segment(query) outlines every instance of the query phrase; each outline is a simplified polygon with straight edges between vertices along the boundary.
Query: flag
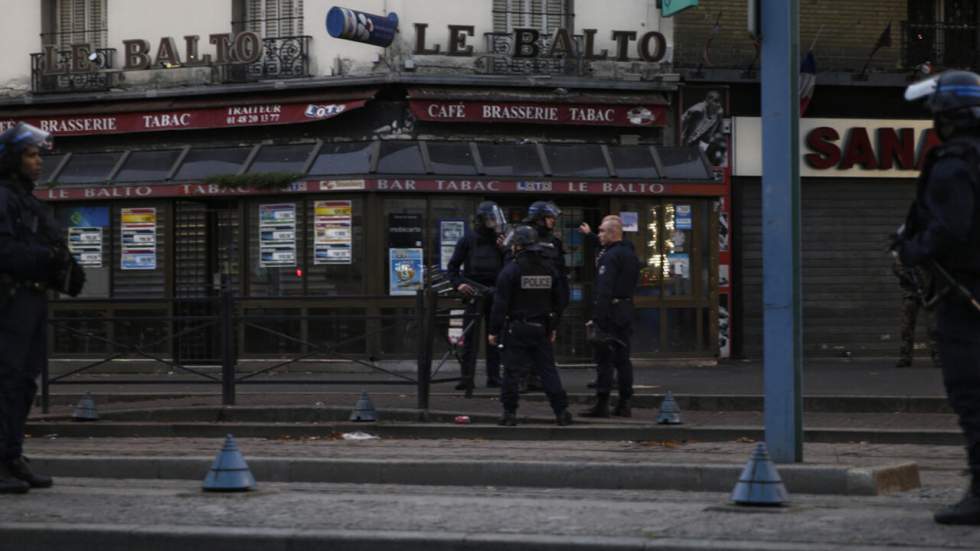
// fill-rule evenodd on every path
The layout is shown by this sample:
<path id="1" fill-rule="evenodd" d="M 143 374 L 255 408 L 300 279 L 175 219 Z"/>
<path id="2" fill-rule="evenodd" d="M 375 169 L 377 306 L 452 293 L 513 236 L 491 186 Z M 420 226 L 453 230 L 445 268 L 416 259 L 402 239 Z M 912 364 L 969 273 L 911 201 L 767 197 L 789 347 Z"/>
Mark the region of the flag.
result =
<path id="1" fill-rule="evenodd" d="M 816 81 L 816 69 L 815 60 L 812 50 L 807 52 L 802 63 L 799 75 L 799 86 L 800 104 L 799 115 L 803 116 L 812 98 Z"/>
<path id="2" fill-rule="evenodd" d="M 891 36 L 891 24 L 890 22 L 883 31 L 876 42 L 872 51 L 871 56 L 873 56 L 877 51 L 883 47 L 891 47 L 892 43 Z"/>
<path id="3" fill-rule="evenodd" d="M 712 66 L 713 64 L 710 59 L 710 50 L 711 44 L 714 38 L 720 31 L 720 20 L 722 13 L 719 12 L 715 22 L 707 39 L 703 47 L 702 54 L 703 65 Z"/>

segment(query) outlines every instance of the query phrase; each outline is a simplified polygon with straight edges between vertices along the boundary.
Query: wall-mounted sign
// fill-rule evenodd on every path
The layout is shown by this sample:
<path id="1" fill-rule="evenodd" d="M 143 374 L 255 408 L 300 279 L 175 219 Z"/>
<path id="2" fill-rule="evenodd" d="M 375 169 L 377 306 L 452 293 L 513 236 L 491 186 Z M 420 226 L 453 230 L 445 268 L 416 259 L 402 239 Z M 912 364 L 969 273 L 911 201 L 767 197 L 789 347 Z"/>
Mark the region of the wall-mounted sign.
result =
<path id="1" fill-rule="evenodd" d="M 799 120 L 800 140 L 800 175 L 810 177 L 887 177 L 916 178 L 929 150 L 940 143 L 930 120 L 848 119 L 804 118 Z M 736 117 L 734 133 L 735 166 L 733 171 L 735 176 L 761 176 L 761 119 L 754 117 Z"/>
<path id="2" fill-rule="evenodd" d="M 514 194 L 536 195 L 545 194 L 591 196 L 601 195 L 648 196 L 724 196 L 727 186 L 721 181 L 682 182 L 662 181 L 603 181 L 539 180 L 531 181 L 497 180 L 411 179 L 364 179 L 357 190 L 399 193 L 431 192 L 439 193 Z M 297 182 L 284 189 L 229 188 L 211 184 L 168 183 L 147 185 L 73 186 L 35 189 L 35 196 L 46 201 L 74 201 L 141 198 L 215 197 L 350 192 L 350 188 L 334 186 L 335 180 L 309 180 Z"/>
<path id="3" fill-rule="evenodd" d="M 421 214 L 399 213 L 391 213 L 388 217 L 388 247 L 392 248 L 417 248 L 422 247 L 424 225 Z"/>
<path id="4" fill-rule="evenodd" d="M 314 206 L 314 265 L 352 264 L 352 203 L 349 199 L 341 201 L 315 201 Z"/>
<path id="5" fill-rule="evenodd" d="M 465 221 L 461 219 L 447 219 L 439 221 L 440 261 L 441 269 L 446 270 L 454 252 L 456 244 L 465 235 Z"/>
<path id="6" fill-rule="evenodd" d="M 157 265 L 156 252 L 156 208 L 123 208 L 120 212 L 121 258 L 121 270 L 155 270 Z"/>
<path id="7" fill-rule="evenodd" d="M 72 207 L 62 212 L 63 226 L 67 228 L 67 241 L 69 250 L 79 264 L 85 267 L 102 267 L 104 263 L 103 257 L 104 229 L 109 227 L 109 207 Z"/>
<path id="8" fill-rule="evenodd" d="M 592 104 L 561 104 L 526 102 L 441 101 L 419 100 L 410 100 L 410 107 L 413 114 L 418 120 L 442 122 L 555 124 L 567 124 L 592 126 L 648 127 L 663 126 L 667 124 L 667 108 L 663 105 L 614 105 Z"/>
<path id="9" fill-rule="evenodd" d="M 293 267 L 297 265 L 296 250 L 296 208 L 294 203 L 282 203 L 278 204 L 265 204 L 259 205 L 259 246 L 260 266 L 264 268 L 275 267 Z"/>
<path id="10" fill-rule="evenodd" d="M 253 105 L 233 105 L 224 107 L 124 113 L 104 113 L 96 115 L 73 115 L 42 117 L 0 118 L 0 132 L 13 127 L 20 121 L 29 123 L 57 136 L 98 135 L 143 132 L 242 127 L 317 122 L 335 117 L 350 110 L 365 106 L 366 98 L 349 101 L 337 101 L 257 104 Z"/>
<path id="11" fill-rule="evenodd" d="M 328 11 L 325 22 L 327 31 L 332 37 L 364 43 L 382 47 L 388 47 L 394 39 L 398 26 L 398 16 L 394 12 L 384 17 L 335 6 Z"/>
<path id="12" fill-rule="evenodd" d="M 416 291 L 422 288 L 423 274 L 423 248 L 389 248 L 389 294 L 393 296 L 414 295 Z"/>

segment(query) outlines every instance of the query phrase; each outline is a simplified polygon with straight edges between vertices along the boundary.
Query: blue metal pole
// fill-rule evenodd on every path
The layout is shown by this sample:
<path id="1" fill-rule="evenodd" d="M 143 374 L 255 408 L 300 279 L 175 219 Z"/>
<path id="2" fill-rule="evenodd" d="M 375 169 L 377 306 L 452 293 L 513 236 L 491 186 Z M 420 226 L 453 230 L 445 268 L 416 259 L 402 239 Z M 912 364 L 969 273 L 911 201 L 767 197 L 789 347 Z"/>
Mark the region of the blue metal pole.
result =
<path id="1" fill-rule="evenodd" d="M 772 458 L 779 463 L 802 462 L 802 339 L 800 261 L 800 198 L 798 125 L 799 113 L 798 79 L 800 62 L 798 40 L 798 0 L 761 0 L 761 80 L 763 168 L 762 187 L 763 248 L 764 404 L 765 437 Z"/>

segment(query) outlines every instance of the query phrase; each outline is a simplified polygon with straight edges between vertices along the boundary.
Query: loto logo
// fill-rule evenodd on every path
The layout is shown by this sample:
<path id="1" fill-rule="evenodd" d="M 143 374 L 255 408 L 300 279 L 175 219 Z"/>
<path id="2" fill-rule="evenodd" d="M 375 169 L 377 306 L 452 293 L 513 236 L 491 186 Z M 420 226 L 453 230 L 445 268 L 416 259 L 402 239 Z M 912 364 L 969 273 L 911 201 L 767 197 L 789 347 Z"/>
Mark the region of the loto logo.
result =
<path id="1" fill-rule="evenodd" d="M 644 107 L 636 107 L 629 110 L 627 114 L 628 119 L 631 124 L 639 126 L 648 126 L 656 122 L 656 116 L 652 111 Z"/>
<path id="2" fill-rule="evenodd" d="M 317 105 L 313 104 L 309 104 L 304 113 L 307 118 L 316 119 L 324 119 L 333 117 L 340 114 L 346 110 L 346 105 L 342 104 Z"/>

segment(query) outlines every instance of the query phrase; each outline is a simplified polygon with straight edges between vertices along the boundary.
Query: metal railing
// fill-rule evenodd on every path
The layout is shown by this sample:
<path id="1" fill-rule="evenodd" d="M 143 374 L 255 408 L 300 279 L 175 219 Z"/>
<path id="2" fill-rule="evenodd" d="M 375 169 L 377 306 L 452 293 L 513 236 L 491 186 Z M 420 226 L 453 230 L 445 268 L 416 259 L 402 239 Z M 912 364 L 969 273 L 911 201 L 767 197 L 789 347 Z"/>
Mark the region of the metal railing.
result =
<path id="1" fill-rule="evenodd" d="M 927 62 L 938 67 L 961 68 L 978 68 L 978 26 L 974 24 L 944 21 L 926 22 L 921 23 L 917 22 L 902 21 L 902 63 L 907 68 L 912 68 Z"/>
<path id="2" fill-rule="evenodd" d="M 452 313 L 461 307 L 459 294 L 438 293 L 430 286 L 417 292 L 413 315 L 366 315 L 346 316 L 249 314 L 244 307 L 247 301 L 226 290 L 217 298 L 194 300 L 211 308 L 206 314 L 148 316 L 118 315 L 51 315 L 48 321 L 56 333 L 69 334 L 103 343 L 111 350 L 99 358 L 91 358 L 80 366 L 53 372 L 46 361 L 41 380 L 41 403 L 44 413 L 49 411 L 51 386 L 57 384 L 201 384 L 220 385 L 223 405 L 235 405 L 237 386 L 244 384 L 287 384 L 310 385 L 393 384 L 417 386 L 418 408 L 423 418 L 427 416 L 431 384 L 458 382 L 460 377 L 436 377 L 451 358 L 459 359 L 459 343 L 440 330 L 443 323 L 448 326 L 450 318 L 463 319 L 463 338 L 476 326 L 477 314 Z M 376 357 L 344 353 L 339 350 L 347 343 L 388 334 L 397 329 L 409 332 L 415 345 L 416 370 L 413 376 L 380 366 Z M 302 345 L 304 352 L 275 360 L 257 369 L 245 370 L 240 362 L 236 341 L 247 330 L 266 334 Z M 368 368 L 371 372 L 389 375 L 387 379 L 261 378 L 298 362 L 311 359 L 347 361 Z M 361 333 L 325 341 L 302 337 L 278 329 L 274 324 L 285 321 L 335 320 L 339 318 L 357 319 L 372 327 Z M 164 350 L 178 351 L 180 339 L 189 338 L 208 330 L 218 330 L 220 343 L 217 349 L 220 372 L 214 373 L 184 361 L 175 353 L 168 355 Z M 94 373 L 95 368 L 123 358 L 138 358 L 190 377 L 121 378 L 117 377 L 81 378 Z M 113 326 L 131 322 L 163 324 L 168 328 L 147 338 L 127 339 L 116 336 L 116 332 L 94 330 L 91 324 Z M 445 349 L 437 359 L 436 341 L 444 340 Z M 132 304 L 140 302 L 131 299 L 123 301 L 100 301 Z M 163 302 L 186 302 L 186 299 L 169 299 Z"/>
<path id="3" fill-rule="evenodd" d="M 216 82 L 247 82 L 272 79 L 293 79 L 311 77 L 309 44 L 312 37 L 307 35 L 287 36 L 262 39 L 262 57 L 258 62 L 249 64 L 225 64 L 212 66 L 212 79 Z"/>
<path id="4" fill-rule="evenodd" d="M 37 93 L 69 92 L 76 91 L 102 91 L 110 89 L 113 84 L 113 74 L 110 70 L 114 68 L 116 49 L 112 48 L 96 48 L 93 52 L 95 59 L 88 62 L 94 65 L 95 70 L 78 72 L 73 72 L 69 70 L 72 64 L 72 50 L 56 50 L 54 62 L 57 67 L 47 67 L 46 57 L 44 53 L 31 53 L 31 78 L 32 92 Z"/>

